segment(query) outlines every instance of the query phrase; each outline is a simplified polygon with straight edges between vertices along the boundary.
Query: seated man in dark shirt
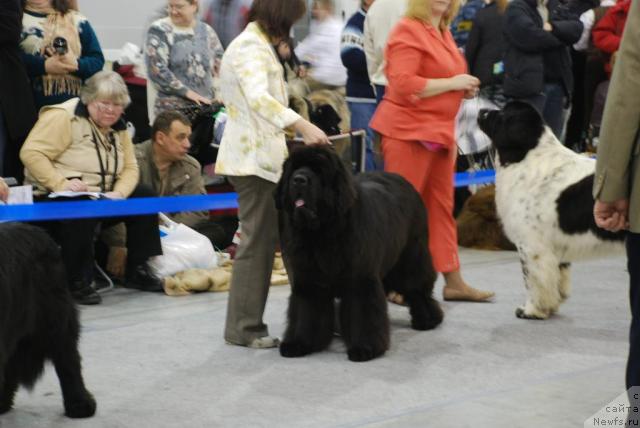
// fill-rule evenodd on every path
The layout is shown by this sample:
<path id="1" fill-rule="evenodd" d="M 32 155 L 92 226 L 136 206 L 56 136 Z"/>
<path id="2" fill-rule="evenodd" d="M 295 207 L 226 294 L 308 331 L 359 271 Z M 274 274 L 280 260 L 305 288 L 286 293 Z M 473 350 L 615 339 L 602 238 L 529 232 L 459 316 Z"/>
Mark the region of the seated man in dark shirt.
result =
<path id="1" fill-rule="evenodd" d="M 190 147 L 191 123 L 187 117 L 176 111 L 164 111 L 156 117 L 151 130 L 151 139 L 135 146 L 135 153 L 139 168 L 139 183 L 151 188 L 160 196 L 204 195 L 206 192 L 199 162 L 188 154 Z M 230 244 L 231 235 L 221 225 L 210 219 L 208 211 L 190 211 L 167 214 L 173 221 L 184 224 L 208 237 L 215 247 L 224 248 Z M 107 270 L 118 277 L 126 255 L 124 247 L 125 239 L 125 230 L 112 228 L 103 234 L 104 241 L 110 248 L 109 260 L 107 264 Z"/>

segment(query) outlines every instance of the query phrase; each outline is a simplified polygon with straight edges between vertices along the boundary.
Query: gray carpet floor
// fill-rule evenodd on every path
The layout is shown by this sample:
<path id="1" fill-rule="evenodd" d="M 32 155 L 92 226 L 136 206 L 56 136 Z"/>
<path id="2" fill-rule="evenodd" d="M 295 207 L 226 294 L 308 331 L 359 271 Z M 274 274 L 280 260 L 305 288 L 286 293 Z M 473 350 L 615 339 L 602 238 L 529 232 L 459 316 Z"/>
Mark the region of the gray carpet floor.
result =
<path id="1" fill-rule="evenodd" d="M 105 294 L 103 305 L 82 308 L 83 331 L 81 341 L 85 380 L 99 403 L 95 418 L 76 422 L 63 417 L 61 396 L 53 368 L 48 366 L 43 378 L 31 392 L 19 390 L 14 410 L 0 418 L 0 427 L 392 427 L 582 427 L 584 421 L 624 391 L 624 376 L 629 320 L 627 275 L 623 256 L 574 264 L 573 295 L 552 319 L 545 321 L 522 321 L 514 316 L 515 307 L 524 301 L 524 287 L 515 253 L 461 251 L 464 278 L 475 287 L 497 291 L 495 302 L 483 304 L 444 302 L 445 322 L 430 333 L 410 330 L 408 310 L 392 304 L 392 346 L 384 357 L 367 363 L 348 362 L 343 343 L 337 338 L 328 351 L 298 359 L 283 359 L 276 350 L 254 350 L 224 344 L 222 337 L 227 293 L 209 293 L 180 298 L 120 289 Z M 272 287 L 265 316 L 272 334 L 283 334 L 289 286 Z M 442 279 L 435 288 L 440 299 Z"/>

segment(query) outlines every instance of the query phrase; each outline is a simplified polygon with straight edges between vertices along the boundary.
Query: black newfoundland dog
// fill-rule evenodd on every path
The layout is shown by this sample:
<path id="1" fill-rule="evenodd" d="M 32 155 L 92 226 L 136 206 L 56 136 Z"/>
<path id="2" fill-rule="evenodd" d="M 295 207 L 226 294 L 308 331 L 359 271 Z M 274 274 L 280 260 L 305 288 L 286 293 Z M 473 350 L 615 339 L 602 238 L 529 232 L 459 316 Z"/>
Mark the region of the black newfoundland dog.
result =
<path id="1" fill-rule="evenodd" d="M 365 173 L 353 178 L 338 156 L 329 148 L 322 146 L 309 146 L 294 149 L 284 165 L 284 170 L 275 195 L 279 216 L 282 251 L 290 277 L 292 289 L 288 311 L 288 325 L 279 351 L 283 357 L 299 357 L 328 348 L 334 333 L 334 299 L 338 299 L 340 329 L 351 361 L 367 361 L 382 355 L 389 348 L 390 332 L 386 294 L 393 290 L 404 295 L 410 311 L 412 329 L 423 330 L 435 328 L 443 320 L 443 311 L 431 295 L 436 277 L 427 244 L 428 237 L 426 211 L 418 194 L 408 182 L 398 175 L 386 173 Z"/>
<path id="2" fill-rule="evenodd" d="M 43 371 L 45 360 L 51 360 L 56 370 L 62 390 L 66 416 L 74 418 L 90 417 L 95 413 L 96 403 L 92 395 L 85 387 L 81 372 L 81 360 L 77 347 L 79 332 L 78 315 L 67 286 L 66 275 L 58 247 L 45 232 L 36 227 L 17 223 L 0 224 L 0 415 L 12 409 L 15 392 L 20 384 L 31 388 Z"/>

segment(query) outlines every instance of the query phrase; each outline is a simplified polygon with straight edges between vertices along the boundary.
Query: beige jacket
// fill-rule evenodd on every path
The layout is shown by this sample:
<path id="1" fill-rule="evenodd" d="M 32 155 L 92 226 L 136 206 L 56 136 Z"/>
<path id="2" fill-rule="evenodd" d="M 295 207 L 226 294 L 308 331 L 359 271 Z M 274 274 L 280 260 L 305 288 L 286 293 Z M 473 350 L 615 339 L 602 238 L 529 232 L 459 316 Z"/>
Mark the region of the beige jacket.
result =
<path id="1" fill-rule="evenodd" d="M 408 0 L 375 0 L 367 12 L 364 25 L 364 47 L 367 63 L 367 67 L 370 80 L 372 84 L 386 86 L 387 82 L 384 72 L 385 61 L 384 60 L 384 54 L 387 40 L 393 28 L 405 14 L 407 9 Z"/>
<path id="2" fill-rule="evenodd" d="M 640 233 L 640 144 L 638 138 L 640 124 L 640 2 L 634 1 L 629 12 L 621 44 L 612 76 L 603 118 L 599 144 L 594 189 L 594 197 L 605 202 L 611 202 L 622 199 L 630 199 L 630 230 L 635 233 Z"/>
<path id="3" fill-rule="evenodd" d="M 131 139 L 122 120 L 114 125 L 112 135 L 115 148 L 107 146 L 107 139 L 101 139 L 96 128 L 90 123 L 88 111 L 77 97 L 60 104 L 48 106 L 41 109 L 39 118 L 26 140 L 20 152 L 20 157 L 25 167 L 25 182 L 34 185 L 34 194 L 39 195 L 63 190 L 70 178 L 80 178 L 89 188 L 89 192 L 116 191 L 127 197 L 131 194 L 138 182 L 138 168 Z M 94 135 L 100 141 L 96 146 Z"/>
<path id="4" fill-rule="evenodd" d="M 223 56 L 220 70 L 221 96 L 227 110 L 228 118 L 216 161 L 216 174 L 233 176 L 257 176 L 274 183 L 279 180 L 283 163 L 288 153 L 283 129 L 291 125 L 301 117 L 288 107 L 288 96 L 284 80 L 283 69 L 269 40 L 256 23 L 252 22 L 246 28 L 228 47 Z"/>

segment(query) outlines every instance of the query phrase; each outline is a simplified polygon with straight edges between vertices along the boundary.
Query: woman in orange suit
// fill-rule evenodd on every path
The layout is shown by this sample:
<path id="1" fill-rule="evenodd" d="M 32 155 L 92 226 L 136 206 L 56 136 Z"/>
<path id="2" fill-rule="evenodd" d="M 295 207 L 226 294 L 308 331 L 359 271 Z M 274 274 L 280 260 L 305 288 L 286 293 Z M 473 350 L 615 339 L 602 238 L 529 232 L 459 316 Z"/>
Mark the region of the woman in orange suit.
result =
<path id="1" fill-rule="evenodd" d="M 445 280 L 443 295 L 445 300 L 485 301 L 491 299 L 495 293 L 473 289 L 461 277 L 458 254 L 456 225 L 453 216 L 454 192 L 453 176 L 457 152 L 454 131 L 455 118 L 463 97 L 471 98 L 477 94 L 480 82 L 476 77 L 466 74 L 467 66 L 464 58 L 457 48 L 448 27 L 459 6 L 459 0 L 409 0 L 407 14 L 393 30 L 389 38 L 385 55 L 388 84 L 385 95 L 371 122 L 371 127 L 381 134 L 385 171 L 398 173 L 410 182 L 421 195 L 428 212 L 429 246 L 436 271 L 443 273 Z"/>

